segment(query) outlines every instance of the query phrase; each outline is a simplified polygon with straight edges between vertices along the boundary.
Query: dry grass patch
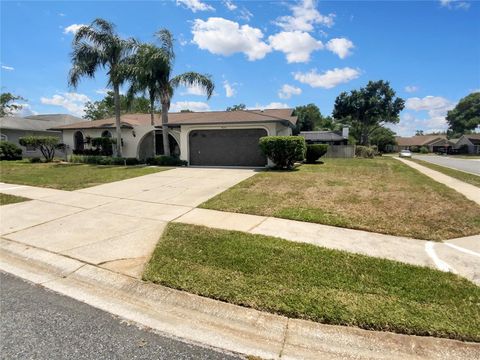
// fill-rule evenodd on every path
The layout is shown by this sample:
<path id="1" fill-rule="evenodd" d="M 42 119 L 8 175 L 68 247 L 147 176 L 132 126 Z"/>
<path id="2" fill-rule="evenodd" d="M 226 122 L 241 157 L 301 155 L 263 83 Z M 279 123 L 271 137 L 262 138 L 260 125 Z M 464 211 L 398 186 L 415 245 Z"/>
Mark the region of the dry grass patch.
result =
<path id="1" fill-rule="evenodd" d="M 389 158 L 375 159 L 327 159 L 323 165 L 304 165 L 292 172 L 266 171 L 244 181 L 201 205 L 204 208 L 277 217 L 317 223 L 422 239 L 440 240 L 476 234 L 480 233 L 480 207 L 453 190 L 433 180 L 396 160 Z"/>

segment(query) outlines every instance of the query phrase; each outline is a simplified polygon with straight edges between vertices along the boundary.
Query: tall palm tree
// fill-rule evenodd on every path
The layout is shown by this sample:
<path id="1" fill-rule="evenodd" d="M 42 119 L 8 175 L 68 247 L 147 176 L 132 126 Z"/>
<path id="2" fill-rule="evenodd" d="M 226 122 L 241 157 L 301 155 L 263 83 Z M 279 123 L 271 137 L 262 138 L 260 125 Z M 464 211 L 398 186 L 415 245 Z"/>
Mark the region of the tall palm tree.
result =
<path id="1" fill-rule="evenodd" d="M 156 79 L 158 86 L 160 102 L 161 102 L 162 132 L 163 140 L 164 154 L 170 156 L 170 151 L 168 135 L 168 113 L 170 105 L 175 89 L 181 86 L 194 86 L 199 87 L 205 91 L 208 100 L 212 96 L 214 89 L 214 85 L 210 75 L 201 74 L 194 72 L 188 72 L 172 77 L 171 76 L 173 69 L 175 57 L 173 46 L 174 40 L 171 32 L 166 29 L 161 29 L 155 34 L 160 42 L 160 48 L 163 53 L 164 61 L 163 70 Z"/>
<path id="2" fill-rule="evenodd" d="M 120 38 L 114 29 L 114 24 L 103 19 L 97 18 L 90 25 L 81 27 L 76 33 L 73 40 L 73 51 L 71 57 L 72 63 L 72 67 L 69 74 L 69 84 L 76 88 L 81 78 L 85 76 L 92 78 L 95 76 L 95 72 L 100 68 L 106 69 L 108 78 L 108 86 L 113 86 L 115 114 L 116 134 L 116 156 L 122 157 L 120 118 L 120 87 L 127 79 L 129 70 L 128 63 L 137 46 L 137 42 L 133 38 L 125 39 Z"/>

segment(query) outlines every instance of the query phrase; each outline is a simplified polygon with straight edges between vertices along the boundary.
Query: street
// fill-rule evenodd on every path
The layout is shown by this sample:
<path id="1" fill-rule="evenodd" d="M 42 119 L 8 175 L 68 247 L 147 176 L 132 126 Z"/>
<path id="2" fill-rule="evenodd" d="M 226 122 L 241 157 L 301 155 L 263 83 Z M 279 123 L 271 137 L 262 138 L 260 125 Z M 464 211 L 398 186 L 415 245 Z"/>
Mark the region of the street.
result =
<path id="1" fill-rule="evenodd" d="M 471 159 L 455 158 L 446 156 L 426 155 L 419 155 L 415 154 L 414 157 L 416 159 L 426 161 L 435 164 L 447 167 L 458 170 L 480 175 L 480 159 Z"/>
<path id="2" fill-rule="evenodd" d="M 233 359 L 242 359 L 243 357 L 235 356 L 216 350 L 190 344 L 141 329 L 98 309 L 24 281 L 16 277 L 0 272 L 1 310 L 0 351 L 1 359 Z"/>

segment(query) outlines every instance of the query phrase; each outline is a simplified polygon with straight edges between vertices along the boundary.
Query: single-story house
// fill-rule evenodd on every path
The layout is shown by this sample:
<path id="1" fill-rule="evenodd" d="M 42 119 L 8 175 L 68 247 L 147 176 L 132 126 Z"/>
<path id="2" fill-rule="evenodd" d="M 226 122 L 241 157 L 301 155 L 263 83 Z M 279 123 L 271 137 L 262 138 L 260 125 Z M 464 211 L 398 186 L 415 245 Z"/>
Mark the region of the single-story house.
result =
<path id="1" fill-rule="evenodd" d="M 456 141 L 455 145 L 455 149 L 461 149 L 459 148 L 466 145 L 468 148 L 468 153 L 471 154 L 480 154 L 480 134 L 465 134 L 467 135 L 463 135 Z"/>
<path id="2" fill-rule="evenodd" d="M 300 136 L 304 137 L 307 144 L 318 144 L 341 145 L 347 145 L 348 143 L 349 131 L 349 127 L 345 127 L 340 131 L 304 131 L 300 132 Z"/>
<path id="3" fill-rule="evenodd" d="M 426 147 L 431 152 L 450 152 L 454 145 L 453 143 L 449 141 L 445 135 L 417 135 L 419 136 L 405 137 L 396 137 L 397 146 L 396 147 L 396 151 L 405 150 L 403 149 L 411 150 L 418 149 L 422 147 Z"/>
<path id="4" fill-rule="evenodd" d="M 0 118 L 0 140 L 12 142 L 22 148 L 24 157 L 41 157 L 42 155 L 39 149 L 35 150 L 31 148 L 21 146 L 19 143 L 19 138 L 26 136 L 53 136 L 58 137 L 60 142 L 62 141 L 62 133 L 58 130 L 53 130 L 50 128 L 69 125 L 84 121 L 85 120 L 71 115 L 61 114 L 47 114 L 45 115 L 35 115 L 24 117 L 9 116 Z M 64 156 L 63 152 L 58 151 L 58 156 Z"/>
<path id="5" fill-rule="evenodd" d="M 191 165 L 208 166 L 264 166 L 268 163 L 266 158 L 261 152 L 258 144 L 260 136 L 291 135 L 298 117 L 292 116 L 293 109 L 266 109 L 264 110 L 254 110 L 169 113 L 169 120 L 168 124 L 171 153 L 176 155 L 185 160 Z M 161 119 L 159 114 L 155 114 L 155 123 L 152 127 L 149 114 L 123 114 L 121 118 L 122 140 L 122 151 L 124 157 L 135 157 L 142 160 L 163 153 L 163 145 Z M 63 132 L 63 142 L 72 149 L 81 150 L 88 146 L 88 139 L 103 136 L 115 137 L 115 118 L 110 118 L 99 120 L 82 122 L 54 128 Z M 154 135 L 156 148 L 154 152 L 153 143 Z"/>

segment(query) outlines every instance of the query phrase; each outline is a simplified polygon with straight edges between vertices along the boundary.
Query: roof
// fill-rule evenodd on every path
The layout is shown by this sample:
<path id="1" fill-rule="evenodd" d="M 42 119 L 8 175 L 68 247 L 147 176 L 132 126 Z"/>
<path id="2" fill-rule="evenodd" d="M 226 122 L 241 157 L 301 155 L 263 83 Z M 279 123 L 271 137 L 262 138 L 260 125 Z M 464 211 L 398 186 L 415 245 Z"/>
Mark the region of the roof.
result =
<path id="1" fill-rule="evenodd" d="M 466 134 L 462 136 L 466 137 L 472 144 L 476 145 L 480 145 L 480 134 Z"/>
<path id="2" fill-rule="evenodd" d="M 396 137 L 396 141 L 399 146 L 423 146 L 439 140 L 446 140 L 446 136 L 444 135 L 420 135 L 422 136 L 404 137 Z"/>
<path id="3" fill-rule="evenodd" d="M 46 114 L 44 115 L 38 115 L 23 117 L 8 116 L 0 118 L 0 129 L 2 129 L 32 131 L 49 131 L 53 127 L 69 125 L 84 121 L 83 119 L 74 116 L 63 114 Z"/>
<path id="4" fill-rule="evenodd" d="M 340 141 L 345 140 L 343 136 L 333 131 L 306 131 L 304 132 L 300 132 L 300 136 L 304 137 L 306 141 Z"/>
<path id="5" fill-rule="evenodd" d="M 168 126 L 173 127 L 183 125 L 222 124 L 253 123 L 280 122 L 288 126 L 294 126 L 297 120 L 297 116 L 292 116 L 293 109 L 267 109 L 263 110 L 249 110 L 227 111 L 195 112 L 173 112 L 168 114 Z M 101 128 L 111 128 L 115 127 L 115 117 L 105 119 L 82 122 L 55 128 L 59 130 L 74 129 Z M 137 126 L 142 126 L 150 125 L 150 114 L 122 114 L 121 119 L 121 126 L 129 128 Z M 155 114 L 155 126 L 161 126 L 161 118 L 160 114 Z"/>

